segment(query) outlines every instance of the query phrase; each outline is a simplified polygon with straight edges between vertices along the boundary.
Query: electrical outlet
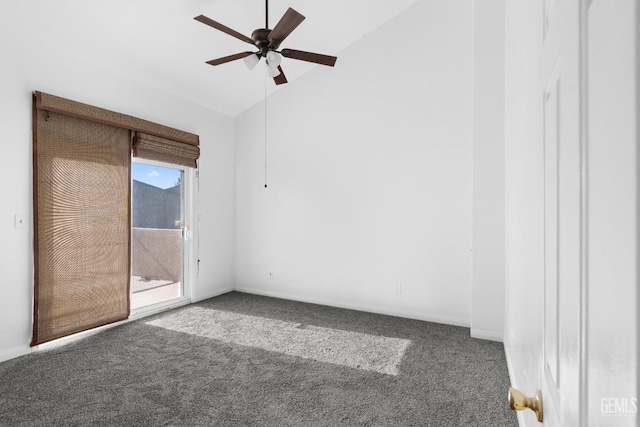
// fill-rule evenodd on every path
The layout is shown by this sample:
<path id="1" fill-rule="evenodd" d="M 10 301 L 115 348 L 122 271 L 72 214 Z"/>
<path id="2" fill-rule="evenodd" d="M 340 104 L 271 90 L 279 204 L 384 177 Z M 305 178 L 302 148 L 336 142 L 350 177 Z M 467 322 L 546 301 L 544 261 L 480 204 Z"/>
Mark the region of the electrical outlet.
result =
<path id="1" fill-rule="evenodd" d="M 23 215 L 17 214 L 15 216 L 14 223 L 14 227 L 17 229 L 22 229 L 27 228 L 27 215 Z"/>
<path id="2" fill-rule="evenodd" d="M 402 285 L 403 284 L 396 284 L 395 287 L 395 294 L 398 295 L 402 295 L 402 290 L 403 292 Z"/>
<path id="3" fill-rule="evenodd" d="M 267 278 L 269 279 L 273 279 L 273 271 L 268 271 Z"/>

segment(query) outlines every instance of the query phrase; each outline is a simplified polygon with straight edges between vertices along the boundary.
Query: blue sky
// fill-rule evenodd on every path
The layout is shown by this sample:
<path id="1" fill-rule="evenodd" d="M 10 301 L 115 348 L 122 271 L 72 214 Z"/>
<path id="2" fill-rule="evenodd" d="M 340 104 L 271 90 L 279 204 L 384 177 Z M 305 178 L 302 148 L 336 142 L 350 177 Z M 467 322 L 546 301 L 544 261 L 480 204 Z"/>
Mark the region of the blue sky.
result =
<path id="1" fill-rule="evenodd" d="M 132 165 L 132 179 L 143 182 L 164 189 L 175 186 L 181 174 L 181 170 L 133 162 Z"/>

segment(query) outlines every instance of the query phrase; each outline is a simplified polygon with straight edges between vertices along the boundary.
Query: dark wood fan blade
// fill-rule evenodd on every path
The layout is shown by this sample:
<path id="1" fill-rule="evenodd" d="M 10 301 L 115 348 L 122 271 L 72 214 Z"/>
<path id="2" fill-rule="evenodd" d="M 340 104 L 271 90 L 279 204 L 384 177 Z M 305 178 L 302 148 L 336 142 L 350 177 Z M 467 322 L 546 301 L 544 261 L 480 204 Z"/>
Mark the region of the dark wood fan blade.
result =
<path id="1" fill-rule="evenodd" d="M 302 51 L 290 49 L 282 49 L 281 54 L 285 57 L 305 61 L 333 67 L 338 57 Z"/>
<path id="2" fill-rule="evenodd" d="M 253 54 L 255 54 L 255 52 L 244 52 L 232 55 L 231 55 L 208 61 L 206 62 L 209 64 L 214 66 L 219 65 L 239 59 L 241 59 Z"/>
<path id="3" fill-rule="evenodd" d="M 274 77 L 274 81 L 276 85 L 278 85 L 288 83 L 288 82 L 281 67 L 282 66 L 278 66 L 278 71 L 279 69 L 280 73 L 278 76 Z"/>
<path id="4" fill-rule="evenodd" d="M 289 8 L 268 36 L 268 40 L 275 45 L 278 45 L 283 42 L 286 38 L 305 18 L 305 17 L 293 9 Z"/>
<path id="5" fill-rule="evenodd" d="M 242 34 L 219 23 L 203 15 L 196 16 L 194 19 L 205 24 L 245 42 L 253 45 L 254 41 L 250 38 Z"/>

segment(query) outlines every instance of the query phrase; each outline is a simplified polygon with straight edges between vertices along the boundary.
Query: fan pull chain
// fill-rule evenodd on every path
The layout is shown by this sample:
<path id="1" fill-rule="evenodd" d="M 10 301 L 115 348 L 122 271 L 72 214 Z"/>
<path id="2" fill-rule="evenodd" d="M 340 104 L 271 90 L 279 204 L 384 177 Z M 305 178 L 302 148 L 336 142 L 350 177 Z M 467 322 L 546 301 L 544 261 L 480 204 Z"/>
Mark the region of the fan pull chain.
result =
<path id="1" fill-rule="evenodd" d="M 267 188 L 267 79 L 263 79 L 265 83 L 264 88 L 265 97 L 264 95 L 264 183 L 264 187 Z"/>

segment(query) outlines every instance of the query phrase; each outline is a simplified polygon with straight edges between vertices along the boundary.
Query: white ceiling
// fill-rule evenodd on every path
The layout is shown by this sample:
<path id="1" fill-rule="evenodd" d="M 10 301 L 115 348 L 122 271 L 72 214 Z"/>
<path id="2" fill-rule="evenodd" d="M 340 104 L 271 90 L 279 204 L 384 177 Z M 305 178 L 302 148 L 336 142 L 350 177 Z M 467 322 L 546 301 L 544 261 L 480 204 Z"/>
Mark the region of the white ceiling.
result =
<path id="1" fill-rule="evenodd" d="M 55 0 L 20 0 L 11 3 L 11 17 L 2 32 L 14 30 L 22 37 L 32 38 L 32 42 L 60 49 L 66 54 L 228 115 L 234 116 L 263 99 L 265 92 L 265 69 L 260 65 L 250 72 L 241 60 L 213 67 L 204 62 L 212 59 L 252 49 L 250 45 L 194 20 L 195 15 L 203 14 L 249 37 L 254 29 L 264 27 L 264 0 Z M 272 29 L 289 6 L 306 16 L 305 21 L 286 39 L 281 48 L 290 48 L 338 56 L 343 49 L 406 9 L 419 0 L 269 0 L 269 24 Z M 290 83 L 317 65 L 284 58 L 282 66 Z M 270 78 L 266 87 L 269 93 L 279 89 Z M 339 57 L 336 66 L 341 66 Z"/>

